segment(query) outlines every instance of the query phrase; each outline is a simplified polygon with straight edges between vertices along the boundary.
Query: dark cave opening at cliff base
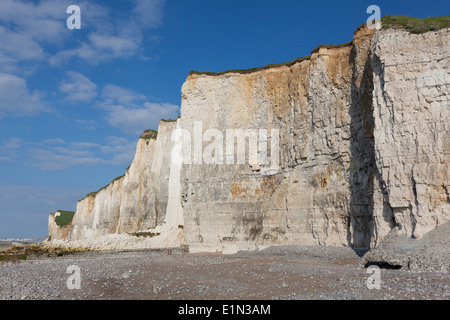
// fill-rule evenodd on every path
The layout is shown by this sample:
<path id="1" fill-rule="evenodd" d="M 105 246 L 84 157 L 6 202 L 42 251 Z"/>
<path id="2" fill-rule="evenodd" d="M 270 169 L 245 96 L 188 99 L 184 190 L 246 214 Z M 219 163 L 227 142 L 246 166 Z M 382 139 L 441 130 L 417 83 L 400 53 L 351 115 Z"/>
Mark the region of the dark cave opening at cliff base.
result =
<path id="1" fill-rule="evenodd" d="M 364 265 L 364 268 L 366 268 L 366 269 L 372 266 L 375 266 L 381 269 L 395 270 L 399 270 L 402 269 L 402 266 L 400 265 L 391 264 L 386 262 L 369 262 Z"/>

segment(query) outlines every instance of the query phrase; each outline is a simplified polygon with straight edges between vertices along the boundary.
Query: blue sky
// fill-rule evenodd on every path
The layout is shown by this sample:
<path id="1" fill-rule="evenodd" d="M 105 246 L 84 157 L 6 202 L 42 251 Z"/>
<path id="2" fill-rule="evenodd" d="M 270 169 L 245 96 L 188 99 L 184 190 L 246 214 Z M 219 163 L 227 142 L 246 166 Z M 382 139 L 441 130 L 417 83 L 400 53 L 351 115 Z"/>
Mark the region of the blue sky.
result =
<path id="1" fill-rule="evenodd" d="M 218 72 L 229 69 L 244 69 L 288 61 L 307 55 L 318 45 L 350 42 L 355 29 L 368 19 L 367 6 L 374 4 L 380 7 L 382 15 L 406 15 L 420 17 L 450 15 L 449 1 L 347 1 L 229 0 L 225 1 L 197 0 L 0 0 L 0 238 L 43 237 L 47 235 L 48 214 L 59 209 L 75 210 L 77 201 L 90 192 L 97 190 L 125 172 L 133 159 L 137 138 L 146 129 L 156 129 L 160 119 L 173 119 L 178 116 L 181 97 L 180 90 L 190 70 Z M 80 6 L 82 24 L 80 30 L 67 30 L 68 5 Z"/>

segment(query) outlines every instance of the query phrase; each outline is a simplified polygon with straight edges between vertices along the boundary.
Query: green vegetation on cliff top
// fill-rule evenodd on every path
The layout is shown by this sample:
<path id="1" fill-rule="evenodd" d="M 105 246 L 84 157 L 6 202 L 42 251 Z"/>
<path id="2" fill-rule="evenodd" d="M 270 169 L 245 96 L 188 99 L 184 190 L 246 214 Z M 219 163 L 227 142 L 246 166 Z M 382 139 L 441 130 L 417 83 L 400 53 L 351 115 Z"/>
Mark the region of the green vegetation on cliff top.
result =
<path id="1" fill-rule="evenodd" d="M 450 26 L 450 16 L 446 16 L 423 18 L 418 18 L 403 16 L 395 16 L 387 15 L 381 19 L 383 29 L 399 27 L 403 28 L 412 33 L 417 34 L 424 33 L 430 31 L 435 31 Z M 291 66 L 302 61 L 307 60 L 311 57 L 309 56 L 298 58 L 292 61 L 276 64 L 270 64 L 262 67 L 258 67 L 250 69 L 230 70 L 214 73 L 216 72 L 207 72 L 191 71 L 188 75 L 201 75 L 218 76 L 230 73 L 246 74 L 255 72 L 276 67 Z M 352 44 L 352 41 L 342 44 L 328 45 L 324 44 L 320 45 L 313 50 L 312 53 L 316 52 L 321 48 L 335 48 L 344 47 Z M 365 25 L 364 23 L 361 27 Z"/>
<path id="2" fill-rule="evenodd" d="M 149 129 L 145 131 L 144 132 L 140 137 L 139 139 L 149 140 L 152 139 L 156 139 L 158 134 L 158 132 L 154 130 L 150 129 Z"/>
<path id="3" fill-rule="evenodd" d="M 61 214 L 55 218 L 55 222 L 59 227 L 63 227 L 69 225 L 72 221 L 75 214 L 75 212 L 71 211 L 58 210 L 57 212 L 58 212 Z"/>
<path id="4" fill-rule="evenodd" d="M 150 129 L 146 130 L 145 130 L 139 139 L 149 140 L 152 139 L 156 139 L 158 135 L 158 132 L 154 130 Z M 174 119 L 161 119 L 160 123 L 170 123 L 177 122 L 177 119 L 173 120 Z"/>
<path id="5" fill-rule="evenodd" d="M 392 16 L 388 15 L 382 18 L 382 28 L 401 27 L 412 33 L 417 34 L 424 33 L 430 31 L 435 31 L 450 26 L 450 16 L 431 17 L 425 18 L 418 18 L 403 16 Z"/>
<path id="6" fill-rule="evenodd" d="M 229 70 L 221 72 L 216 73 L 212 72 L 204 72 L 192 71 L 188 74 L 190 75 L 194 74 L 205 75 L 217 76 L 229 73 L 236 73 L 245 74 L 272 68 L 277 67 L 287 66 L 291 66 L 297 63 L 302 61 L 307 60 L 311 57 L 310 56 L 308 56 L 304 57 L 298 58 L 292 61 L 280 63 L 278 64 L 270 64 L 262 67 L 258 67 L 250 69 L 233 70 Z"/>

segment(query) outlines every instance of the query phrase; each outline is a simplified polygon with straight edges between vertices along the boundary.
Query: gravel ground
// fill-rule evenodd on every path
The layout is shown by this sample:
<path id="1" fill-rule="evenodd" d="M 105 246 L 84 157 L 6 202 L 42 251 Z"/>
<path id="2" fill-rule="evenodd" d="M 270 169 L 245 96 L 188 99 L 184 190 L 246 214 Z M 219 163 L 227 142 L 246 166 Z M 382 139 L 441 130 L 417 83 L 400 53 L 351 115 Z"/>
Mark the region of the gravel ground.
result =
<path id="1" fill-rule="evenodd" d="M 450 275 L 446 273 L 380 269 L 381 289 L 368 289 L 366 282 L 373 274 L 357 267 L 361 259 L 353 250 L 346 248 L 314 247 L 276 247 L 257 252 L 241 252 L 234 255 L 204 254 L 189 254 L 180 249 L 157 251 L 87 252 L 58 257 L 33 256 L 30 260 L 15 262 L 4 262 L 0 264 L 0 300 L 7 300 L 143 300 L 283 300 L 360 299 L 364 300 L 381 299 L 450 299 Z M 68 266 L 77 265 L 80 269 L 81 280 L 80 289 L 70 290 L 67 286 L 68 278 L 72 275 L 67 273 Z"/>

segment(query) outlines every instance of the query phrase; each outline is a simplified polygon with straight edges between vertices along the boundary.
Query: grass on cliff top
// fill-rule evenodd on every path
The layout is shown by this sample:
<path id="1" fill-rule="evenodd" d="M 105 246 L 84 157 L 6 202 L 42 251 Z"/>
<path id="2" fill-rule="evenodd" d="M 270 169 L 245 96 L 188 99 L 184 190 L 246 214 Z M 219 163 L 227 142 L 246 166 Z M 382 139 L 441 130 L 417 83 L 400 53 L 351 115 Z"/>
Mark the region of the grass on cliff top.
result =
<path id="1" fill-rule="evenodd" d="M 150 139 L 156 139 L 158 135 L 158 131 L 152 130 L 153 129 L 148 129 L 143 132 L 139 139 L 149 140 Z M 170 123 L 177 122 L 178 119 L 172 120 L 174 119 L 161 119 L 160 123 Z"/>
<path id="2" fill-rule="evenodd" d="M 63 227 L 69 225 L 72 221 L 75 214 L 75 212 L 71 211 L 58 210 L 57 212 L 58 212 L 61 214 L 55 218 L 55 220 L 56 224 L 60 227 Z"/>
<path id="3" fill-rule="evenodd" d="M 395 16 L 387 15 L 381 19 L 382 21 L 383 28 L 396 27 L 401 27 L 412 33 L 418 34 L 441 29 L 450 26 L 450 16 L 446 16 L 423 18 L 418 18 L 403 16 Z M 287 62 L 276 64 L 270 64 L 262 67 L 258 67 L 250 69 L 233 70 L 229 70 L 221 72 L 207 72 L 191 71 L 188 75 L 201 75 L 218 76 L 230 73 L 246 74 L 255 72 L 276 67 L 286 66 L 290 66 L 302 61 L 310 59 L 310 56 L 306 56 Z M 320 45 L 312 50 L 312 54 L 316 53 L 321 48 L 339 48 L 351 45 L 353 41 L 349 41 L 349 42 L 342 44 L 329 45 L 325 44 Z M 365 25 L 365 23 L 358 28 L 358 29 Z"/>
<path id="4" fill-rule="evenodd" d="M 145 131 L 144 132 L 140 137 L 139 139 L 149 140 L 152 139 L 156 139 L 158 134 L 158 132 L 154 130 L 149 129 Z"/>
<path id="5" fill-rule="evenodd" d="M 229 70 L 221 72 L 213 73 L 215 72 L 201 72 L 192 70 L 189 74 L 190 75 L 203 75 L 218 76 L 223 75 L 229 73 L 233 73 L 246 74 L 255 72 L 272 68 L 286 66 L 291 66 L 299 62 L 310 59 L 310 56 L 304 56 L 306 57 L 301 57 L 291 61 L 277 64 L 270 64 L 262 67 L 258 67 L 250 69 Z"/>
<path id="6" fill-rule="evenodd" d="M 430 31 L 435 31 L 450 26 L 450 16 L 431 17 L 425 18 L 417 18 L 405 16 L 395 16 L 387 15 L 381 19 L 383 28 L 396 27 L 401 27 L 412 33 L 417 34 L 424 33 Z"/>
<path id="7" fill-rule="evenodd" d="M 177 122 L 177 120 L 181 117 L 177 117 L 179 118 L 174 120 L 172 119 L 161 119 L 161 123 L 162 122 L 170 123 Z"/>
<path id="8" fill-rule="evenodd" d="M 322 44 L 312 50 L 312 54 L 316 53 L 317 52 L 322 48 L 328 48 L 326 49 L 337 48 L 341 48 L 352 45 L 353 41 L 353 40 L 346 43 L 340 44 L 327 45 L 329 44 Z"/>

